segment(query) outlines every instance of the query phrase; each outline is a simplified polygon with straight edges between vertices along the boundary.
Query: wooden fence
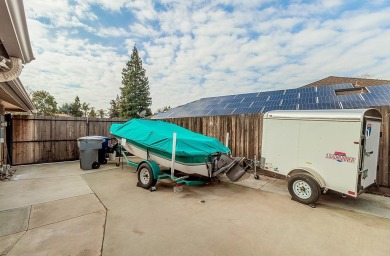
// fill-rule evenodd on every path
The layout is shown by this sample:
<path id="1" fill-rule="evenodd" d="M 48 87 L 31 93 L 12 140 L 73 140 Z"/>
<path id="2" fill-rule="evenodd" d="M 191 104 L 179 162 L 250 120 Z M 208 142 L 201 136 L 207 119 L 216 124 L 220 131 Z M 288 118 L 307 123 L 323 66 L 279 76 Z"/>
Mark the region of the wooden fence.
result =
<path id="1" fill-rule="evenodd" d="M 78 159 L 78 155 L 77 138 L 88 135 L 97 135 L 110 136 L 108 130 L 111 124 L 115 122 L 123 122 L 128 120 L 120 119 L 80 118 L 48 117 L 24 116 L 15 116 L 8 119 L 8 123 L 12 123 L 7 127 L 6 134 L 7 147 L 10 148 L 8 157 L 13 165 L 50 162 L 72 160 Z M 239 156 L 245 156 L 253 159 L 254 156 L 261 157 L 261 151 L 262 129 L 263 114 L 249 114 L 247 115 L 215 116 L 167 119 L 165 120 L 179 125 L 199 133 L 217 138 L 222 142 L 225 142 L 227 132 L 230 135 L 229 144 L 233 154 Z M 390 106 L 377 108 L 382 114 L 382 135 L 380 143 L 378 182 L 380 185 L 390 187 L 390 181 L 389 159 L 390 151 Z"/>
<path id="2" fill-rule="evenodd" d="M 6 144 L 8 149 L 7 153 L 8 163 L 15 165 L 73 160 L 78 159 L 79 155 L 77 143 L 77 138 L 89 135 L 100 135 L 110 137 L 109 130 L 110 125 L 115 122 L 120 123 L 128 120 L 113 118 L 115 119 L 64 117 L 32 116 L 10 116 L 6 117 L 8 125 L 6 131 Z"/>
<path id="3" fill-rule="evenodd" d="M 225 143 L 227 132 L 230 135 L 229 146 L 232 151 L 232 154 L 238 156 L 244 156 L 253 159 L 256 154 L 257 157 L 261 156 L 262 126 L 263 118 L 263 114 L 249 114 L 247 115 L 215 116 L 183 118 L 165 119 L 163 121 L 168 121 L 184 127 L 191 130 L 205 135 L 214 137 Z M 389 160 L 390 150 L 389 146 L 390 142 L 390 106 L 385 106 L 383 107 L 377 108 L 382 114 L 382 135 L 380 143 L 379 162 L 378 176 L 377 179 L 379 185 L 384 186 L 390 186 L 390 179 Z"/>

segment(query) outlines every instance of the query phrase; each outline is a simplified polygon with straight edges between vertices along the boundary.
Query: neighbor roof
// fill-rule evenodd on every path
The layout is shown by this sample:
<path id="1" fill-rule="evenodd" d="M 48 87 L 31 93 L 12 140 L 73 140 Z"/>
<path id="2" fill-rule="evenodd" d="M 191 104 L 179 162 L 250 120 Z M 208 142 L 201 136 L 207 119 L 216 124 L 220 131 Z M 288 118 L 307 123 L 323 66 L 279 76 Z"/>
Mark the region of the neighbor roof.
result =
<path id="1" fill-rule="evenodd" d="M 205 98 L 172 109 L 166 112 L 154 115 L 151 119 L 158 119 L 187 117 L 206 116 L 229 115 L 243 114 L 264 113 L 273 110 L 306 110 L 329 109 L 342 109 L 363 108 L 387 105 L 390 105 L 390 83 L 386 85 L 380 85 L 367 88 L 356 88 L 350 83 L 338 84 L 308 87 L 304 87 L 293 89 L 242 94 Z"/>
<path id="2" fill-rule="evenodd" d="M 341 77 L 334 76 L 330 76 L 315 82 L 308 84 L 302 87 L 307 87 L 320 86 L 336 84 L 350 83 L 351 84 L 355 87 L 359 87 L 374 86 L 381 85 L 390 84 L 390 80 L 385 80 L 371 79 L 361 78 Z"/>

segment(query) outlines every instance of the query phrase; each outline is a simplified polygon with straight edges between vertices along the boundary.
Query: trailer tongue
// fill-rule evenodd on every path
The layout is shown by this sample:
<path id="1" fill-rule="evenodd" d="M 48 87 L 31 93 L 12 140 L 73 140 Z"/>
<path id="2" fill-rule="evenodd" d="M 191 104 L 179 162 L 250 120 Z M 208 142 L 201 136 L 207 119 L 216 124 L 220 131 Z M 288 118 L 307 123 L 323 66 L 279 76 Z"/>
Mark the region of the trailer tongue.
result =
<path id="1" fill-rule="evenodd" d="M 158 180 L 165 179 L 173 179 L 177 184 L 194 185 L 200 185 L 218 178 L 218 176 L 226 173 L 227 177 L 233 182 L 239 180 L 244 174 L 250 170 L 251 162 L 243 157 L 235 158 L 230 156 L 230 149 L 216 139 L 193 132 L 181 127 L 167 122 L 138 119 L 133 119 L 123 124 L 113 124 L 110 128 L 110 133 L 119 139 L 123 151 L 122 153 L 127 163 L 137 168 L 138 178 L 138 185 L 147 189 L 153 188 Z M 144 160 L 137 163 L 130 160 L 127 154 L 127 152 Z"/>

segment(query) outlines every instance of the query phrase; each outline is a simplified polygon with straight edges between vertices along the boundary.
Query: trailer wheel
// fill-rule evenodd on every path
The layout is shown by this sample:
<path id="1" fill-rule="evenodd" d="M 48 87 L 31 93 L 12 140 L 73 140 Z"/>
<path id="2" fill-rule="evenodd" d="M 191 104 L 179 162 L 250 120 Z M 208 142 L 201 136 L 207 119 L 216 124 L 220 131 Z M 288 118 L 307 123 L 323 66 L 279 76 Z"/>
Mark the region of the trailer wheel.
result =
<path id="1" fill-rule="evenodd" d="M 311 175 L 305 174 L 298 174 L 291 176 L 288 182 L 288 188 L 290 195 L 291 195 L 293 200 L 297 201 L 304 204 L 312 204 L 316 203 L 320 196 L 321 192 L 320 187 L 315 179 L 310 176 Z"/>
<path id="2" fill-rule="evenodd" d="M 157 180 L 154 176 L 152 171 L 150 165 L 146 163 L 142 163 L 138 169 L 138 180 L 139 186 L 141 186 L 143 188 L 148 189 L 156 185 L 157 181 Z"/>

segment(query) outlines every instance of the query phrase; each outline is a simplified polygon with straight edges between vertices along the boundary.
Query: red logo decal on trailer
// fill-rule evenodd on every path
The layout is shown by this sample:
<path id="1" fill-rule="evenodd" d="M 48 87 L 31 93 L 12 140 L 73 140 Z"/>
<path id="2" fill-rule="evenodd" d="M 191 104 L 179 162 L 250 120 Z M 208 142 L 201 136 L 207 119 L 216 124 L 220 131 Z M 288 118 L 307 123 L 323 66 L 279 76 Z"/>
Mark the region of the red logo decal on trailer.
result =
<path id="1" fill-rule="evenodd" d="M 355 158 L 353 157 L 348 157 L 346 153 L 342 152 L 339 152 L 337 151 L 332 154 L 333 153 L 328 153 L 326 154 L 326 158 L 336 160 L 338 162 L 344 162 L 353 163 L 355 162 Z"/>

